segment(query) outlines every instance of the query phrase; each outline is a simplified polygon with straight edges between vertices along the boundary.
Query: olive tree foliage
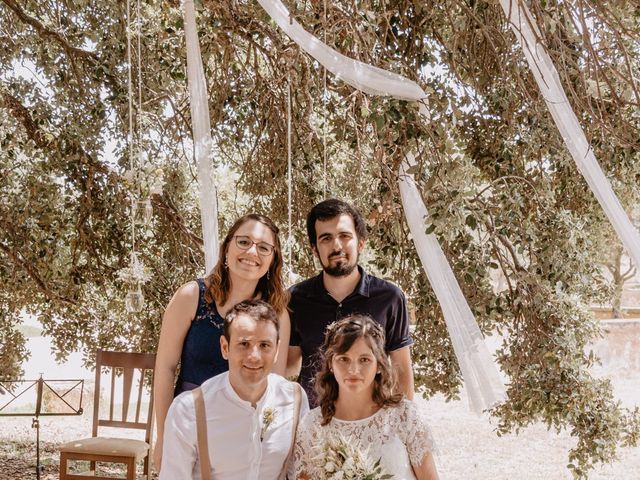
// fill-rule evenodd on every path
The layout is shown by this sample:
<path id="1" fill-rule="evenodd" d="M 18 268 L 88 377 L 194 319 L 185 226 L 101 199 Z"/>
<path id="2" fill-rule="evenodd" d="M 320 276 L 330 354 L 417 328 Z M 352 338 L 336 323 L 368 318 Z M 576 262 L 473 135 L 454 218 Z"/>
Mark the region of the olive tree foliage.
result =
<path id="1" fill-rule="evenodd" d="M 208 85 L 221 232 L 247 210 L 267 213 L 287 232 L 287 97 L 291 91 L 293 192 L 291 269 L 304 276 L 315 271 L 303 226 L 307 210 L 326 195 L 349 199 L 366 215 L 369 232 L 368 268 L 399 283 L 411 300 L 417 319 L 413 352 L 417 382 L 426 397 L 438 392 L 457 399 L 462 380 L 440 309 L 413 248 L 399 199 L 396 170 L 407 151 L 417 152 L 416 179 L 430 213 L 428 230 L 438 237 L 482 330 L 503 337 L 496 359 L 508 377 L 508 399 L 491 412 L 499 418 L 498 434 L 518 430 L 540 420 L 557 430 L 568 428 L 577 439 L 569 464 L 576 476 L 585 476 L 595 463 L 613 461 L 620 446 L 636 444 L 639 430 L 638 412 L 627 412 L 613 399 L 610 382 L 592 376 L 588 369 L 596 360 L 587 346 L 601 331 L 586 307 L 611 293 L 594 260 L 611 245 L 611 228 L 566 150 L 499 6 L 496 1 L 371 1 L 285 2 L 300 23 L 341 53 L 412 78 L 428 93 L 429 122 L 418 116 L 416 104 L 364 95 L 332 77 L 287 39 L 253 0 L 197 2 L 200 41 Z M 190 118 L 186 87 L 183 22 L 179 2 L 150 0 L 141 4 L 143 116 L 134 107 L 134 120 L 143 126 L 142 148 L 149 154 L 143 173 L 131 176 L 126 138 L 128 117 L 125 3 L 113 0 L 68 2 L 0 0 L 0 186 L 0 275 L 1 321 L 10 327 L 21 310 L 38 315 L 60 358 L 79 348 L 89 354 L 97 347 L 155 350 L 163 308 L 178 285 L 204 272 L 190 134 Z M 638 202 L 640 101 L 640 10 L 629 2 L 527 1 L 571 102 L 603 168 L 628 209 Z M 137 251 L 152 276 L 144 286 L 145 311 L 127 315 L 123 299 L 128 288 L 117 276 L 128 265 L 131 246 L 128 206 L 130 194 L 147 188 L 148 178 L 161 168 L 166 184 L 162 195 L 153 195 L 153 225 L 138 232 Z M 12 366 L 24 355 L 19 337 L 5 337 L 13 346 Z M 500 276 L 506 288 L 496 288 Z M 135 48 L 133 78 L 137 75 Z"/>
<path id="2" fill-rule="evenodd" d="M 166 42 L 149 31 L 150 38 L 159 45 L 145 44 L 145 59 L 153 67 L 144 78 L 148 83 L 144 107 L 156 140 L 147 144 L 150 161 L 162 166 L 167 184 L 164 195 L 152 197 L 156 214 L 151 228 L 138 234 L 138 249 L 154 279 L 145 287 L 146 307 L 140 315 L 126 315 L 123 301 L 129 286 L 117 280 L 117 274 L 130 263 L 131 242 L 128 204 L 130 191 L 136 190 L 125 182 L 125 171 L 129 164 L 126 147 L 127 89 L 125 14 L 122 2 L 6 2 L 0 3 L 0 69 L 0 145 L 2 159 L 0 163 L 0 252 L 2 322 L 11 322 L 25 311 L 40 318 L 46 334 L 52 336 L 56 355 L 61 359 L 74 350 L 85 350 L 88 360 L 97 346 L 120 349 L 135 348 L 150 351 L 155 349 L 162 306 L 167 302 L 176 284 L 194 276 L 201 264 L 201 240 L 198 235 L 197 210 L 193 208 L 193 175 L 185 166 L 179 138 L 186 137 L 184 83 L 179 37 Z M 105 149 L 107 139 L 115 139 L 114 154 Z M 175 107 L 175 113 L 169 118 L 163 113 Z"/>

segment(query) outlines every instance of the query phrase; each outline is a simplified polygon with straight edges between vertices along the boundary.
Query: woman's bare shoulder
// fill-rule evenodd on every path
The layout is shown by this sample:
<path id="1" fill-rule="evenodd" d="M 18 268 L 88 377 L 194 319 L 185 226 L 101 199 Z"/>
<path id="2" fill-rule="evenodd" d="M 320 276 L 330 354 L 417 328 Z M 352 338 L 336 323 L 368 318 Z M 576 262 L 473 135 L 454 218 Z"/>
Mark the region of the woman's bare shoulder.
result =
<path id="1" fill-rule="evenodd" d="M 178 295 L 189 297 L 195 297 L 199 296 L 199 284 L 197 280 L 192 280 L 180 286 L 176 292 L 176 295 L 180 294 Z"/>

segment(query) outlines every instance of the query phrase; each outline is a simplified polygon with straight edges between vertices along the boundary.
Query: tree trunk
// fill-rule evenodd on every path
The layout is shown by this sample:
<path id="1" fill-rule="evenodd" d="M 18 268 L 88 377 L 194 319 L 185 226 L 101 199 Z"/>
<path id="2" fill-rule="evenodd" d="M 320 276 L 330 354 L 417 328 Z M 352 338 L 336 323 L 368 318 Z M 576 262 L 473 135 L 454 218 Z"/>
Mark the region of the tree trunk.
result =
<path id="1" fill-rule="evenodd" d="M 621 304 L 621 300 L 623 289 L 624 282 L 615 285 L 614 293 L 612 301 L 612 318 L 617 319 L 622 318 Z"/>

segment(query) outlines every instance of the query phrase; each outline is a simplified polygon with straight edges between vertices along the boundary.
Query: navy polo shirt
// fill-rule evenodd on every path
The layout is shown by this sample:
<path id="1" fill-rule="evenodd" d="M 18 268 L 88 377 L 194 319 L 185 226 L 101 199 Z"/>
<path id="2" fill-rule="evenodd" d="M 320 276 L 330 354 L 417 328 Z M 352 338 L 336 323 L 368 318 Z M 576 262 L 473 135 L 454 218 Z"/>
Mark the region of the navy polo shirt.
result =
<path id="1" fill-rule="evenodd" d="M 315 407 L 315 391 L 314 387 L 315 375 L 320 365 L 319 351 L 324 341 L 324 334 L 327 326 L 340 318 L 354 313 L 367 314 L 380 324 L 385 332 L 385 348 L 388 353 L 413 344 L 409 331 L 409 322 L 405 296 L 399 288 L 389 282 L 368 274 L 358 265 L 361 278 L 355 290 L 341 302 L 337 302 L 327 291 L 323 285 L 323 273 L 290 287 L 291 298 L 289 304 L 291 324 L 290 346 L 300 346 L 302 353 L 302 367 L 299 379 L 309 398 L 310 405 Z"/>

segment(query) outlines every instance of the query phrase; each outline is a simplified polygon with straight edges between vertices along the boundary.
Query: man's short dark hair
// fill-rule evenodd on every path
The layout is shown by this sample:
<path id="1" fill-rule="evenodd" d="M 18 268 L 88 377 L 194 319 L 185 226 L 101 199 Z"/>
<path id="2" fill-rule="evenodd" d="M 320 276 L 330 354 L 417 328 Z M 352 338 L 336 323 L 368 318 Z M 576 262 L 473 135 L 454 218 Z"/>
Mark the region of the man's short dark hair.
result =
<path id="1" fill-rule="evenodd" d="M 306 222 L 308 236 L 311 246 L 315 247 L 317 243 L 316 221 L 324 221 L 329 220 L 341 215 L 345 214 L 350 216 L 354 222 L 355 230 L 358 240 L 362 240 L 366 239 L 367 234 L 365 221 L 359 211 L 347 203 L 337 199 L 328 199 L 315 205 L 310 211 L 307 217 L 307 224 Z"/>
<path id="2" fill-rule="evenodd" d="M 277 338 L 279 341 L 279 322 L 277 314 L 270 304 L 261 300 L 246 300 L 237 304 L 229 310 L 225 317 L 223 327 L 223 333 L 228 343 L 230 340 L 230 328 L 233 321 L 240 315 L 245 315 L 256 321 L 270 322 L 274 324 L 277 334 Z"/>

